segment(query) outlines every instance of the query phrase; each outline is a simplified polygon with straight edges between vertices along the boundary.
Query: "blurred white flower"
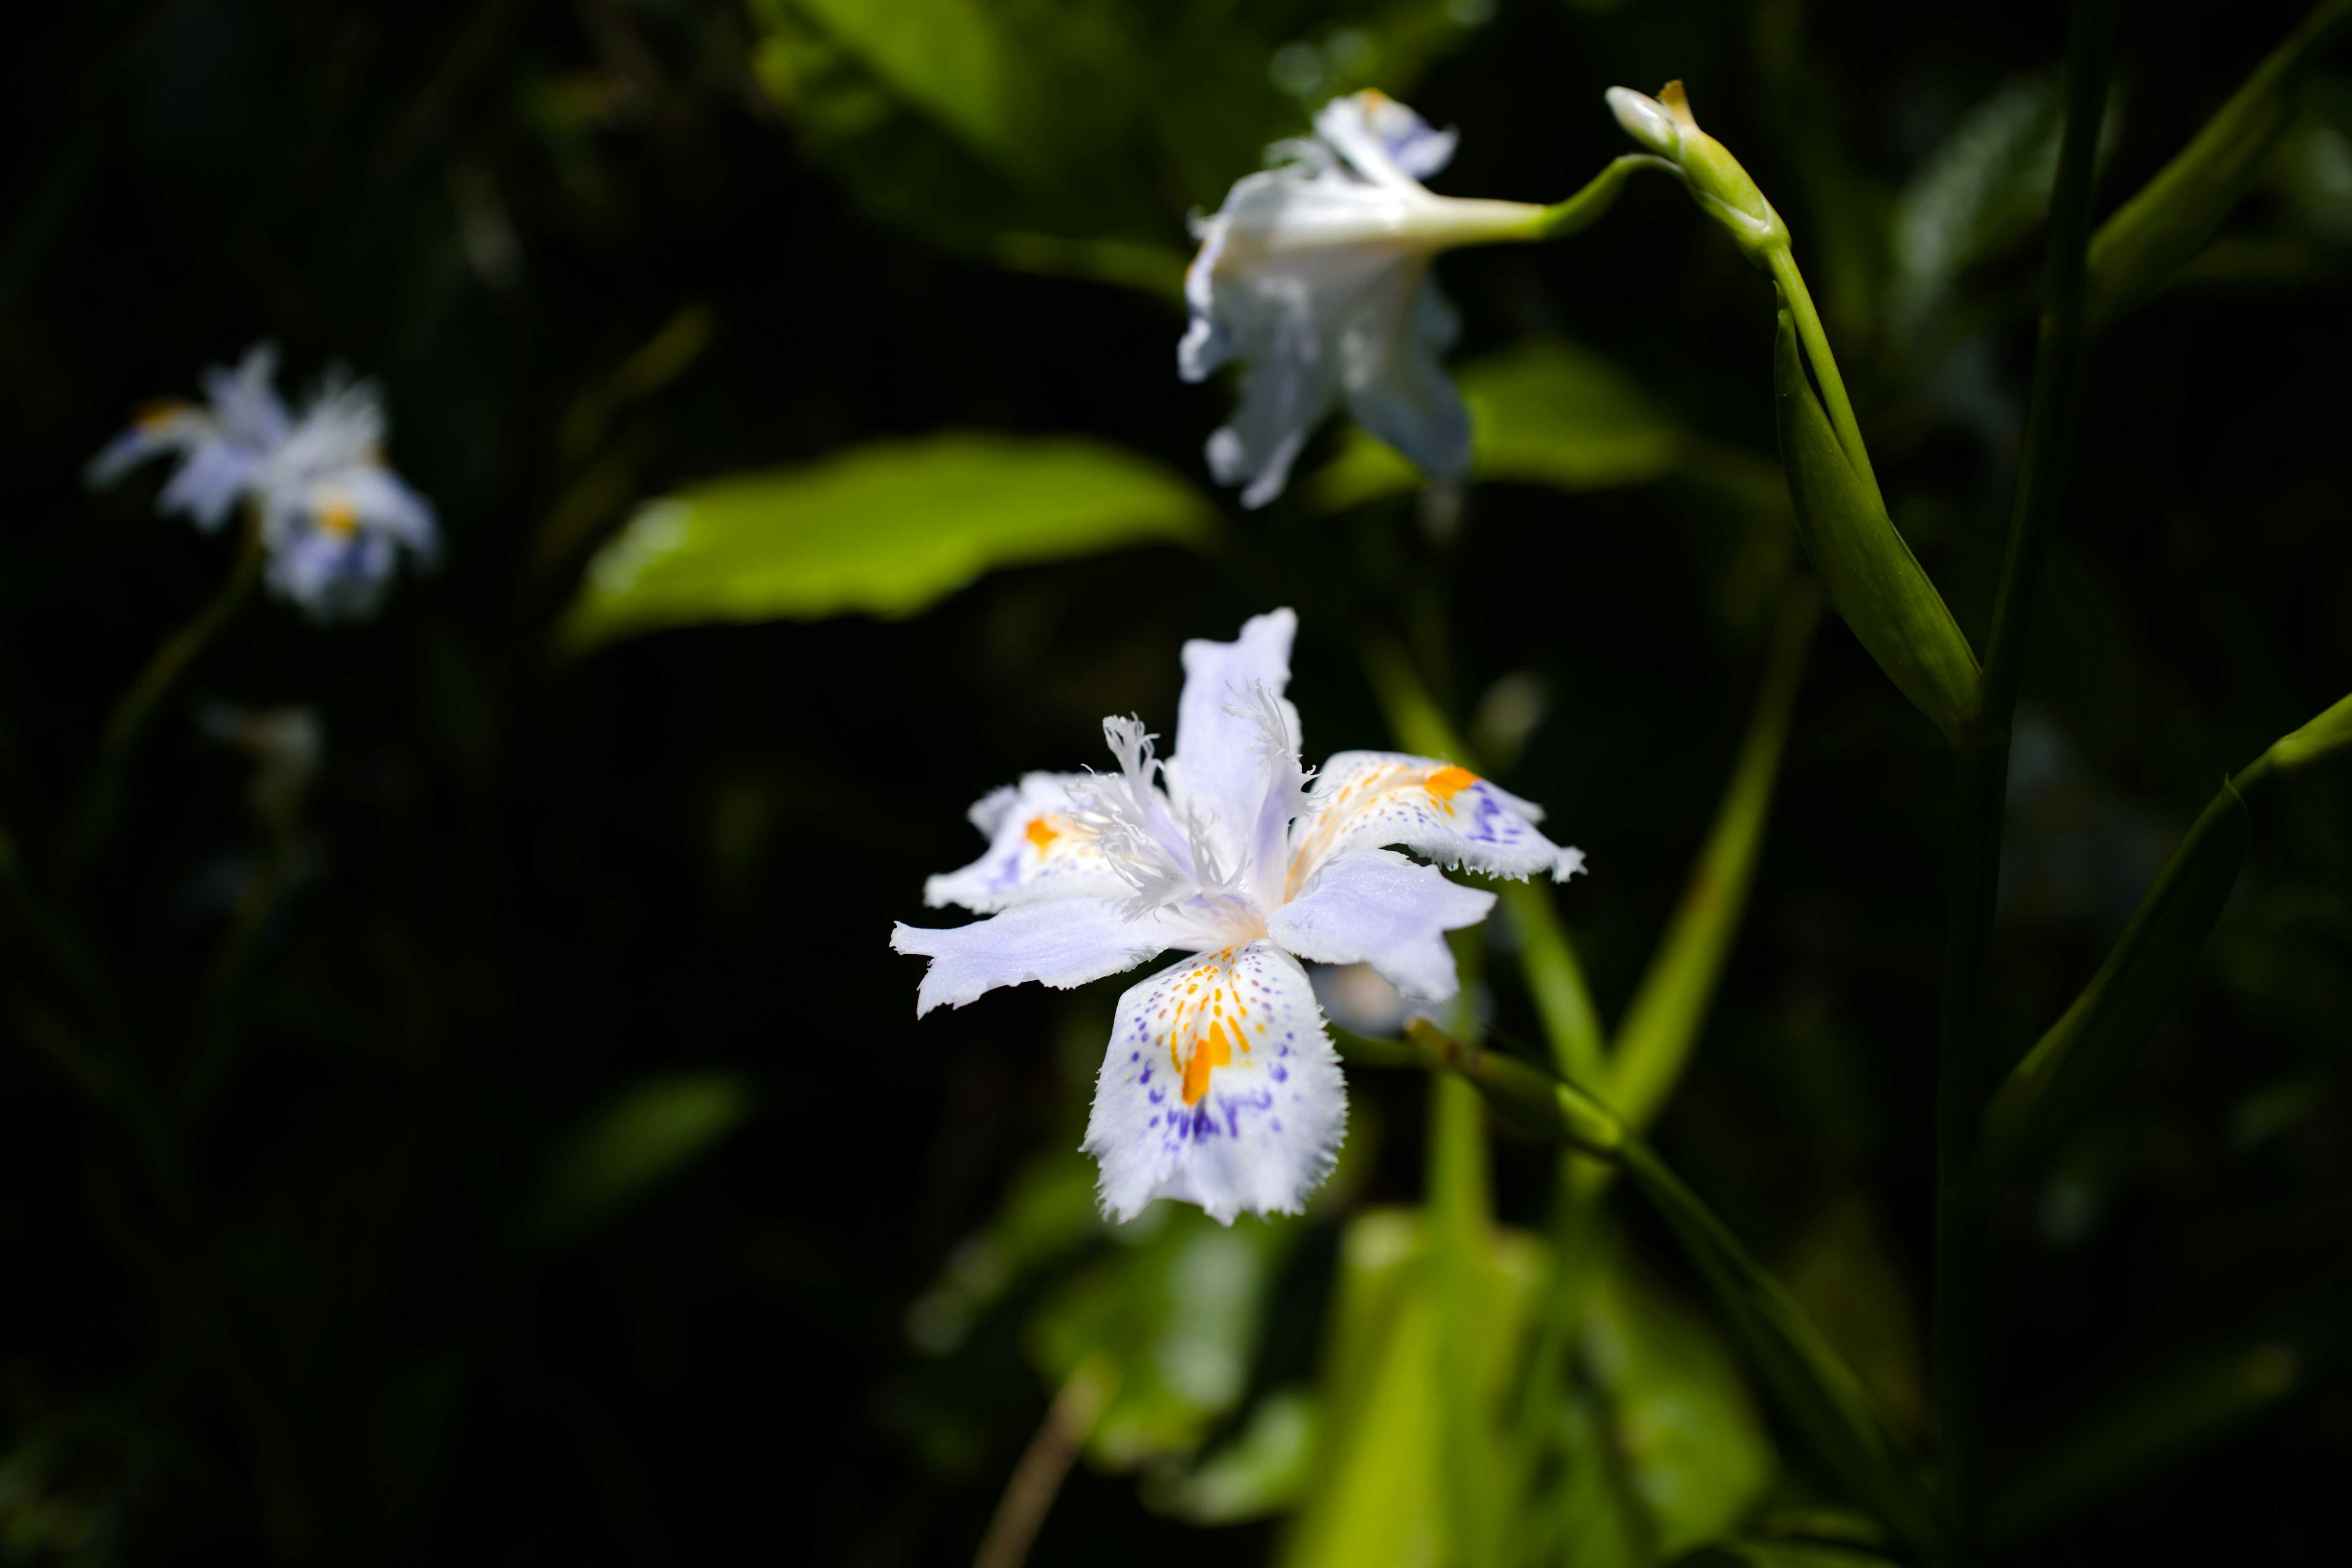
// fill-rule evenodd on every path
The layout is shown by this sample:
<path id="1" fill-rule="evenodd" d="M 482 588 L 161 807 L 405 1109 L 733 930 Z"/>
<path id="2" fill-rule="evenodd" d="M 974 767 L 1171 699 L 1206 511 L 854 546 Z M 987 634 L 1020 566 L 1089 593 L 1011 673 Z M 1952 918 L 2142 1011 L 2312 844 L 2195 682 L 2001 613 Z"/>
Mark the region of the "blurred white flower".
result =
<path id="1" fill-rule="evenodd" d="M 1456 338 L 1457 321 L 1427 275 L 1434 254 L 1457 246 L 1538 237 L 1545 208 L 1524 204 L 1438 196 L 1419 184 L 1451 159 L 1456 135 L 1434 131 L 1409 108 L 1375 91 L 1333 100 L 1316 115 L 1314 137 L 1278 143 L 1268 152 L 1280 163 L 1235 184 L 1219 212 L 1194 224 L 1202 245 L 1185 281 L 1192 319 L 1178 353 L 1181 375 L 1198 383 L 1231 359 L 1245 365 L 1241 407 L 1207 442 L 1207 461 L 1220 483 L 1245 484 L 1242 503 L 1255 508 L 1279 493 L 1306 439 L 1335 403 L 1436 479 L 1465 478 L 1471 451 L 1466 411 L 1438 361 Z"/>
<path id="2" fill-rule="evenodd" d="M 181 462 L 158 499 L 161 510 L 184 512 L 209 531 L 242 500 L 255 506 L 272 589 L 321 621 L 363 617 L 379 606 L 404 552 L 421 565 L 431 564 L 438 547 L 433 509 L 383 464 L 384 414 L 373 386 L 330 380 L 295 417 L 273 388 L 276 352 L 266 343 L 252 350 L 234 371 L 212 368 L 204 374 L 207 404 L 169 403 L 153 407 L 100 451 L 87 471 L 91 484 L 109 484 L 131 468 L 156 456 L 176 456 Z"/>
<path id="3" fill-rule="evenodd" d="M 1242 1213 L 1296 1212 L 1329 1172 L 1345 1127 L 1345 1090 L 1320 1006 L 1300 962 L 1370 965 L 1408 1000 L 1445 1002 L 1459 984 L 1444 932 L 1483 921 L 1495 899 L 1385 847 L 1398 844 L 1431 860 L 1509 877 L 1571 875 L 1582 859 L 1536 830 L 1540 810 L 1454 764 L 1386 752 L 1340 752 L 1313 782 L 1299 762 L 1297 713 L 1284 696 L 1297 618 L 1287 609 L 1250 620 L 1234 643 L 1188 642 L 1174 754 L 1162 765 L 1139 720 L 1106 720 L 1117 774 L 1034 774 L 983 799 L 971 813 L 991 847 L 972 866 L 929 880 L 926 902 L 961 905 L 992 917 L 953 930 L 895 926 L 892 947 L 932 960 L 919 989 L 918 1015 L 1029 980 L 1068 988 L 1124 971 L 1171 948 L 1188 956 L 1129 989 L 1120 1000 L 1084 1145 L 1101 1165 L 1100 1202 L 1110 1215 L 1129 1220 L 1157 1196 L 1194 1203 L 1223 1223 Z"/>

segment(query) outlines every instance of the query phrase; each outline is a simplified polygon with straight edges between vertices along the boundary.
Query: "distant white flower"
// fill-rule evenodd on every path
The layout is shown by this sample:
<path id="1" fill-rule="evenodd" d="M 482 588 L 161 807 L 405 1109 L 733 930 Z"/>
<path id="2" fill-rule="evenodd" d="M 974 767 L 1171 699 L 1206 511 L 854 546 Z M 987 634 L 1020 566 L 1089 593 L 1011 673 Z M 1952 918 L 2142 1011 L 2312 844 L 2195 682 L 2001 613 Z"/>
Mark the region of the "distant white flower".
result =
<path id="1" fill-rule="evenodd" d="M 1241 407 L 1207 444 L 1208 463 L 1220 483 L 1246 483 L 1242 503 L 1258 507 L 1279 493 L 1306 439 L 1337 400 L 1362 425 L 1438 479 L 1460 479 L 1468 474 L 1470 441 L 1466 411 L 1439 362 L 1458 333 L 1455 318 L 1427 276 L 1432 257 L 1451 247 L 1535 237 L 1545 209 L 1525 204 L 1436 196 L 1419 183 L 1449 162 L 1456 135 L 1434 131 L 1407 106 L 1368 90 L 1328 102 L 1315 117 L 1315 137 L 1277 143 L 1268 153 L 1283 163 L 1237 182 L 1216 215 L 1194 224 L 1202 247 L 1186 277 L 1192 320 L 1178 355 L 1182 378 L 1197 383 L 1232 358 L 1245 365 Z"/>
<path id="2" fill-rule="evenodd" d="M 1564 880 L 1582 861 L 1537 831 L 1540 810 L 1454 764 L 1390 752 L 1340 752 L 1313 782 L 1300 763 L 1298 715 L 1284 696 L 1297 618 L 1283 609 L 1248 621 L 1235 643 L 1187 642 L 1174 755 L 1161 765 L 1139 719 L 1104 721 L 1118 773 L 1033 773 L 982 800 L 971 814 L 991 846 L 977 862 L 926 884 L 929 906 L 956 904 L 992 917 L 950 930 L 895 926 L 892 947 L 932 960 L 919 989 L 918 1015 L 1029 980 L 1066 989 L 1121 972 L 1172 948 L 1189 956 L 1129 989 L 1120 1001 L 1083 1147 L 1099 1162 L 1104 1210 L 1125 1221 L 1158 1196 L 1195 1203 L 1223 1223 L 1242 1213 L 1297 1212 L 1328 1172 L 1345 1128 L 1345 1090 L 1321 1010 L 1300 962 L 1369 963 L 1410 1000 L 1444 1002 L 1458 989 L 1445 931 L 1482 921 L 1495 900 L 1386 847 L 1397 844 L 1432 861 L 1514 878 L 1544 872 Z"/>
<path id="3" fill-rule="evenodd" d="M 438 547 L 433 509 L 383 464 L 384 416 L 378 393 L 371 384 L 329 381 L 295 417 L 274 390 L 275 352 L 264 344 L 251 351 L 235 370 L 209 369 L 204 375 L 207 404 L 160 404 L 108 445 L 89 466 L 90 483 L 110 483 L 133 466 L 158 456 L 177 456 L 180 464 L 158 499 L 162 510 L 184 512 L 206 531 L 215 530 L 241 500 L 257 507 L 271 588 L 321 621 L 363 617 L 379 606 L 404 551 L 420 565 L 431 563 Z"/>

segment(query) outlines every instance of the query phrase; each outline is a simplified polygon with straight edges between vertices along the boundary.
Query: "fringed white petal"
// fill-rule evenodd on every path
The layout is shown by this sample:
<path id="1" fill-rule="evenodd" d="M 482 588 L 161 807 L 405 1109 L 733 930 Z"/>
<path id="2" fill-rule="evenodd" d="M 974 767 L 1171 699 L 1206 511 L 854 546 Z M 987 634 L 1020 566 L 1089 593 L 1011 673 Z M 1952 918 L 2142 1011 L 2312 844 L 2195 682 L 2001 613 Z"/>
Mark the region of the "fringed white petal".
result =
<path id="1" fill-rule="evenodd" d="M 1463 867 L 1512 879 L 1546 873 L 1561 881 L 1581 867 L 1581 855 L 1550 841 L 1534 826 L 1543 816 L 1541 809 L 1451 763 L 1398 753 L 1353 752 L 1333 756 L 1313 784 L 1309 812 L 1294 826 L 1288 888 L 1294 898 L 1333 858 L 1353 848 L 1401 846 L 1440 865 Z"/>
<path id="2" fill-rule="evenodd" d="M 1026 904 L 959 928 L 937 929 L 895 924 L 890 942 L 894 951 L 931 958 L 918 994 L 918 1016 L 941 1005 L 962 1006 L 997 987 L 1034 982 L 1066 989 L 1129 969 L 1165 950 L 1182 932 L 1149 916 L 1137 920 L 1125 919 L 1116 900 L 1075 897 Z"/>
<path id="3" fill-rule="evenodd" d="M 1433 1003 L 1449 1000 L 1458 988 L 1455 963 L 1443 933 L 1483 921 L 1496 901 L 1494 894 L 1453 883 L 1439 870 L 1385 849 L 1354 849 L 1328 859 L 1296 898 L 1272 911 L 1266 922 L 1270 937 L 1297 957 L 1332 964 L 1370 963 L 1406 998 Z"/>
<path id="4" fill-rule="evenodd" d="M 1223 876 L 1235 876 L 1247 860 L 1279 759 L 1268 756 L 1265 721 L 1256 714 L 1261 699 L 1287 725 L 1293 778 L 1301 727 L 1296 708 L 1285 697 L 1297 625 L 1296 614 L 1286 607 L 1248 620 L 1234 643 L 1190 639 L 1181 652 L 1186 679 L 1180 700 L 1174 752 L 1164 767 L 1177 818 L 1197 828 Z"/>
<path id="5" fill-rule="evenodd" d="M 1186 960 L 1130 988 L 1121 999 L 1083 1146 L 1101 1165 L 1099 1197 L 1105 1212 L 1123 1222 L 1158 1196 L 1192 1203 L 1223 1224 L 1241 1214 L 1296 1213 L 1328 1173 L 1345 1131 L 1345 1085 L 1309 982 L 1297 963 L 1269 942 L 1257 942 Z"/>
<path id="6" fill-rule="evenodd" d="M 927 879 L 924 902 L 934 909 L 956 904 L 982 914 L 1040 900 L 1076 897 L 1123 900 L 1130 889 L 1107 861 L 1098 841 L 1074 821 L 1071 790 L 1087 783 L 1088 775 L 1034 773 L 983 799 L 972 808 L 972 820 L 990 839 L 988 850 L 968 867 Z"/>

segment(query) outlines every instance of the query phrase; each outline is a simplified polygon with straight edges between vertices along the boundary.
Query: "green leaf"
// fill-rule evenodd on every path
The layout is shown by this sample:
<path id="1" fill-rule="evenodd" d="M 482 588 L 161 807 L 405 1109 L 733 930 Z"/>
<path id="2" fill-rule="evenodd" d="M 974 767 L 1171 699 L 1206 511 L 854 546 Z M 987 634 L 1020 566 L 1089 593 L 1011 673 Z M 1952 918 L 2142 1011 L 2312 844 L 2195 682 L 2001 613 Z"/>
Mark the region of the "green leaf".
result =
<path id="1" fill-rule="evenodd" d="M 1834 1477 L 1894 1532 L 1916 1545 L 1930 1538 L 1930 1513 L 1907 1460 L 1865 1388 L 1780 1282 L 1760 1267 L 1729 1230 L 1642 1142 L 1629 1138 L 1621 1151 L 1624 1171 L 1668 1225 L 1726 1312 L 1778 1403 Z"/>
<path id="2" fill-rule="evenodd" d="M 1979 672 L 1976 658 L 1945 603 L 1879 501 L 1876 487 L 1853 468 L 1806 376 L 1790 312 L 1780 311 L 1775 347 L 1776 415 L 1783 460 L 1804 546 L 1839 613 L 1903 694 L 1955 742 L 1965 733 L 1977 710 Z"/>
<path id="3" fill-rule="evenodd" d="M 2099 227 L 2087 252 L 2092 328 L 2102 328 L 2156 293 L 2196 256 L 2254 182 L 2268 153 L 2296 119 L 2308 74 L 2352 16 L 2352 0 L 2323 0 L 2166 166 Z"/>
<path id="4" fill-rule="evenodd" d="M 1545 485 L 1573 492 L 1653 483 L 1675 471 L 1692 451 L 1695 443 L 1633 379 L 1601 355 L 1561 339 L 1535 339 L 1461 366 L 1455 379 L 1470 414 L 1475 479 Z M 1350 429 L 1338 456 L 1300 487 L 1300 504 L 1311 512 L 1330 512 L 1421 488 L 1421 471 L 1400 454 L 1360 429 Z"/>
<path id="5" fill-rule="evenodd" d="M 543 1240 L 555 1244 L 574 1239 L 630 1208 L 673 1178 L 739 1127 L 754 1108 L 751 1087 L 740 1076 L 719 1070 L 680 1074 L 636 1086 L 589 1115 L 562 1140 L 544 1172 L 533 1208 L 534 1228 Z"/>
<path id="6" fill-rule="evenodd" d="M 2295 1394 L 2305 1384 L 2309 1358 L 2305 1351 L 2286 1339 L 2267 1339 L 2199 1353 L 2187 1362 L 2124 1380 L 2122 1396 L 2101 1404 L 2086 1418 L 2053 1424 L 2060 1437 L 1995 1489 L 1987 1514 L 1989 1531 L 1997 1542 L 2013 1542 L 2117 1496 L 2195 1453 L 2242 1431 Z"/>
<path id="7" fill-rule="evenodd" d="M 1730 1531 L 1760 1501 L 1776 1470 L 1777 1458 L 1737 1362 L 1704 1317 L 1665 1288 L 1642 1275 L 1621 1248 L 1594 1274 L 1587 1300 L 1585 1358 L 1606 1398 L 1605 1415 L 1613 1453 L 1623 1467 L 1626 1489 L 1644 1512 L 1654 1555 L 1668 1557 Z"/>
<path id="8" fill-rule="evenodd" d="M 1194 1208 L 1169 1205 L 1137 1239 L 1140 1221 L 1116 1233 L 1121 1246 L 1109 1256 L 1060 1283 L 1043 1301 L 1027 1326 L 1027 1348 L 1049 1384 L 1059 1387 L 1083 1366 L 1107 1369 L 1113 1392 L 1088 1436 L 1087 1453 L 1097 1464 L 1119 1471 L 1196 1450 L 1217 1423 L 1237 1407 L 1245 1390 L 1275 1271 L 1298 1232 L 1295 1226 L 1260 1221 L 1223 1227 Z"/>
<path id="9" fill-rule="evenodd" d="M 957 432 L 912 440 L 869 443 L 808 466 L 720 478 L 647 505 L 595 557 L 560 636 L 573 649 L 659 628 L 706 623 L 818 618 L 853 612 L 900 616 L 919 612 L 991 569 L 1084 555 L 1145 542 L 1206 543 L 1216 532 L 1215 512 L 1196 489 L 1149 460 L 1108 445 L 1073 437 L 1025 437 Z"/>
<path id="10" fill-rule="evenodd" d="M 1716 816 L 1677 908 L 1619 1028 L 1609 1070 L 1610 1100 L 1628 1125 L 1638 1130 L 1649 1125 L 1672 1094 L 1703 1027 L 1746 908 L 1805 660 L 1819 620 L 1819 596 L 1808 584 L 1787 597 L 1774 636 L 1753 715 Z"/>
<path id="11" fill-rule="evenodd" d="M 1271 1517 L 1294 1508 L 1307 1492 L 1321 1425 L 1319 1403 L 1309 1390 L 1293 1387 L 1273 1390 L 1256 1403 L 1238 1435 L 1209 1453 L 1189 1470 L 1171 1468 L 1148 1476 L 1141 1493 L 1148 1507 L 1197 1525 L 1234 1524 Z"/>
<path id="12" fill-rule="evenodd" d="M 1842 1352 L 1899 1430 L 1916 1434 L 1925 1425 L 1925 1402 L 1919 1313 L 1896 1260 L 1895 1244 L 1876 1205 L 1858 1189 L 1832 1197 L 1810 1221 L 1781 1261 L 1779 1273 L 1798 1302 Z"/>
<path id="13" fill-rule="evenodd" d="M 1442 1341 L 1440 1290 L 1429 1227 L 1418 1211 L 1370 1210 L 1355 1217 L 1341 1238 L 1338 1286 L 1325 1342 L 1321 1399 L 1325 1412 L 1311 1487 L 1275 1558 L 1286 1568 L 1362 1568 L 1447 1561 L 1455 1555 L 1443 1489 L 1446 1355 Z M 1545 1274 L 1545 1248 L 1532 1237 L 1498 1228 L 1492 1234 L 1483 1269 L 1484 1331 L 1475 1337 L 1477 1395 L 1492 1409 L 1503 1396 L 1517 1362 L 1517 1349 Z"/>
<path id="14" fill-rule="evenodd" d="M 1900 337 L 1913 335 L 1969 265 L 2014 243 L 2032 229 L 2045 214 L 2055 173 L 2064 106 L 2054 77 L 2013 79 L 1967 111 L 1906 183 L 1895 200 L 1891 221 L 1894 272 L 1887 306 L 1891 329 Z"/>
<path id="15" fill-rule="evenodd" d="M 1817 1542 L 1758 1540 L 1743 1540 L 1713 1544 L 1677 1559 L 1674 1568 L 1894 1568 L 1889 1559 L 1862 1549 Z"/>

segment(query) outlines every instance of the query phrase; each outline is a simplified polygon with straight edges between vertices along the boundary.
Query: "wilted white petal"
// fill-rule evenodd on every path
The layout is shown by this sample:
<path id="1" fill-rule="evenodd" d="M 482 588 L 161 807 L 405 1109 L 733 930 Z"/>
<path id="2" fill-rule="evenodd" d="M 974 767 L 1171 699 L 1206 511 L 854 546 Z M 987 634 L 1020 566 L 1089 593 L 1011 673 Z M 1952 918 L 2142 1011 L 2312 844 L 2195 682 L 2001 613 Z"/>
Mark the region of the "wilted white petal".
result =
<path id="1" fill-rule="evenodd" d="M 1334 755 L 1314 783 L 1308 814 L 1295 826 L 1288 886 L 1295 897 L 1319 868 L 1350 848 L 1399 845 L 1442 865 L 1464 867 L 1513 879 L 1545 873 L 1563 881 L 1582 867 L 1581 853 L 1554 844 L 1535 827 L 1542 810 L 1460 767 L 1434 760 L 1387 752 L 1350 752 Z"/>
<path id="2" fill-rule="evenodd" d="M 1430 298 L 1426 273 L 1431 257 L 1450 247 L 1525 237 L 1540 209 L 1520 204 L 1438 197 L 1417 183 L 1451 156 L 1453 134 L 1433 132 L 1408 109 L 1372 92 L 1328 104 L 1317 118 L 1318 141 L 1286 145 L 1291 163 L 1238 181 L 1218 213 L 1197 226 L 1202 245 L 1186 278 L 1192 319 L 1179 352 L 1180 373 L 1196 382 L 1233 357 L 1244 364 L 1241 406 L 1208 443 L 1208 463 L 1221 482 L 1244 484 L 1244 505 L 1259 506 L 1277 493 L 1309 434 L 1339 397 L 1411 456 L 1440 463 L 1440 475 L 1458 474 L 1466 465 L 1466 426 L 1436 359 L 1451 340 L 1448 311 Z"/>
<path id="3" fill-rule="evenodd" d="M 1354 849 L 1328 859 L 1295 898 L 1272 911 L 1267 920 L 1268 935 L 1290 953 L 1323 963 L 1370 963 L 1406 997 L 1427 1002 L 1447 1001 L 1459 989 L 1454 961 L 1443 932 L 1483 921 L 1496 901 L 1494 894 L 1453 883 L 1439 870 L 1385 849 Z"/>
<path id="4" fill-rule="evenodd" d="M 954 872 L 929 878 L 925 884 L 925 903 L 931 908 L 960 905 L 983 914 L 1043 899 L 1077 897 L 1124 899 L 1130 889 L 1107 861 L 1099 843 L 1074 821 L 1071 788 L 1087 784 L 1087 775 L 1034 773 L 982 799 L 972 810 L 972 820 L 990 838 L 989 847 L 977 861 Z"/>
<path id="5" fill-rule="evenodd" d="M 1082 1147 L 1101 1164 L 1100 1201 L 1107 1214 L 1125 1221 L 1159 1196 L 1196 1204 L 1226 1224 L 1239 1214 L 1296 1213 L 1328 1173 L 1344 1133 L 1346 1089 L 1307 975 L 1296 962 L 1270 942 L 1259 942 L 1186 960 L 1130 988 L 1121 999 Z"/>
<path id="6" fill-rule="evenodd" d="M 941 1005 L 961 1006 L 1001 986 L 1035 982 L 1058 988 L 1072 987 L 1129 969 L 1171 946 L 1180 930 L 1150 916 L 1129 921 L 1112 900 L 1076 898 L 1026 904 L 959 928 L 935 929 L 895 924 L 890 945 L 898 952 L 928 956 L 931 961 L 918 992 L 918 1016 Z"/>

